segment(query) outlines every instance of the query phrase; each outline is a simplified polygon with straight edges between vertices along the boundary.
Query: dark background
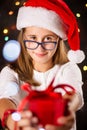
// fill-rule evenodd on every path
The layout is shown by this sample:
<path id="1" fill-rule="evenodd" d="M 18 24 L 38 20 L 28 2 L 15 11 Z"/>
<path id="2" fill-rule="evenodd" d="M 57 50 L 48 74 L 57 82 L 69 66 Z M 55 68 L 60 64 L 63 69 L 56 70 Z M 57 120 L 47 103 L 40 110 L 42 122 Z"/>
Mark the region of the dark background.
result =
<path id="1" fill-rule="evenodd" d="M 84 61 L 80 64 L 79 65 L 80 68 L 82 72 L 84 85 L 83 84 L 83 89 L 84 101 L 85 103 L 82 109 L 77 112 L 77 129 L 80 130 L 87 130 L 87 71 L 83 71 L 83 66 L 87 65 L 87 7 L 84 5 L 87 4 L 87 0 L 64 0 L 68 5 L 71 9 L 74 14 L 76 15 L 76 13 L 80 13 L 81 17 L 79 18 L 77 18 L 78 25 L 80 29 L 80 33 L 81 47 L 81 51 L 82 49 L 85 53 L 86 57 Z M 4 38 L 6 35 L 7 34 L 3 34 L 3 30 L 4 28 L 8 28 L 9 32 L 8 34 L 9 38 L 9 40 L 12 39 L 17 39 L 18 31 L 17 31 L 15 26 L 16 22 L 16 18 L 19 7 L 22 5 L 25 0 L 20 0 L 18 1 L 22 3 L 18 6 L 15 6 L 15 2 L 18 0 L 0 0 L 0 70 L 1 70 L 3 66 L 7 63 L 4 59 L 2 55 L 2 50 L 4 45 L 6 41 L 5 42 Z M 10 10 L 14 11 L 14 14 L 10 16 L 9 17 L 8 13 Z"/>

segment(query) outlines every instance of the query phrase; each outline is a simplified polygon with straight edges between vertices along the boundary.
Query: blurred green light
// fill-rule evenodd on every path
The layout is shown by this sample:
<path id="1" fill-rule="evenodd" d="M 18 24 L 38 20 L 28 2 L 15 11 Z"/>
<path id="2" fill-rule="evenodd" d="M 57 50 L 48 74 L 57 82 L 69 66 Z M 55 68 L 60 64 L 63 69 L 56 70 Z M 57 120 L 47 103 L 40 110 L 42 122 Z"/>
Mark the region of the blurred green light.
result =
<path id="1" fill-rule="evenodd" d="M 8 41 L 9 39 L 8 35 L 7 37 L 6 35 L 4 38 L 5 41 Z"/>

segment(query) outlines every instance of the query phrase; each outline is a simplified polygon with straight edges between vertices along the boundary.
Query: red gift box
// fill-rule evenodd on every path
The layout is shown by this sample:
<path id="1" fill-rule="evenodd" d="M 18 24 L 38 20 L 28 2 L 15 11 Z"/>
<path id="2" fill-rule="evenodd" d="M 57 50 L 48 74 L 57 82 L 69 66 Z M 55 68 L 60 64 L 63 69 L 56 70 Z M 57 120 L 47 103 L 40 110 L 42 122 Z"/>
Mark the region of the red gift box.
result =
<path id="1" fill-rule="evenodd" d="M 65 90 L 68 95 L 69 93 L 69 95 L 73 93 L 74 92 L 75 92 L 74 88 L 71 86 L 64 84 L 59 85 L 55 87 L 52 86 L 53 82 L 53 80 L 51 83 L 45 91 L 41 91 L 31 90 L 31 88 L 29 84 L 24 84 L 22 87 L 22 89 L 27 90 L 29 93 L 29 95 L 24 98 L 21 102 L 18 107 L 18 111 L 24 110 L 25 107 L 25 110 L 27 105 L 27 109 L 31 110 L 34 116 L 37 116 L 39 120 L 39 125 L 40 123 L 43 127 L 47 124 L 49 124 L 58 125 L 56 126 L 62 125 L 58 123 L 57 120 L 59 117 L 64 116 L 68 114 L 69 114 L 68 107 L 68 100 L 63 98 L 62 94 L 58 92 L 55 92 L 53 91 L 59 88 L 61 88 Z M 69 91 L 66 89 L 67 87 L 73 91 Z"/>

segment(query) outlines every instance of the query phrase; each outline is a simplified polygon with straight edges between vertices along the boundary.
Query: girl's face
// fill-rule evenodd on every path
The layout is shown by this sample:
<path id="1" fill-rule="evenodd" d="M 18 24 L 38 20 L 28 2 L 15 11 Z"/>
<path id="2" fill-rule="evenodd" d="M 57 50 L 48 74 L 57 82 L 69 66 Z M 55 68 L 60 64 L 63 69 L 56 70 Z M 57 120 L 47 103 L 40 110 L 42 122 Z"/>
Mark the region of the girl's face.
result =
<path id="1" fill-rule="evenodd" d="M 24 40 L 27 41 L 25 40 L 30 40 L 29 42 L 25 42 L 27 49 L 27 50 L 29 54 L 32 58 L 33 59 L 33 63 L 34 65 L 37 64 L 41 65 L 46 64 L 44 65 L 48 64 L 46 65 L 52 64 L 52 58 L 56 51 L 58 44 L 58 36 L 52 32 L 46 29 L 45 29 L 38 27 L 29 27 L 25 29 L 24 36 Z M 43 44 L 43 46 L 40 45 L 44 42 L 48 42 L 48 44 Z M 41 43 L 38 45 L 37 43 L 33 43 L 36 42 Z M 30 49 L 33 47 L 35 49 Z M 45 47 L 46 49 L 43 48 Z M 32 42 L 33 41 L 35 42 Z M 49 50 L 46 50 L 47 49 Z"/>

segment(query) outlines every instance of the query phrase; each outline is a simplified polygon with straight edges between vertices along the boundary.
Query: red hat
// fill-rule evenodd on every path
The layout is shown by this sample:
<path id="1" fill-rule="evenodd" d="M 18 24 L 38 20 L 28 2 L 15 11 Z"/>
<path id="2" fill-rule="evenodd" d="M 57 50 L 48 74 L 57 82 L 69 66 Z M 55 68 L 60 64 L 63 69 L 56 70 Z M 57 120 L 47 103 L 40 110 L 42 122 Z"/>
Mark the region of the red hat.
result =
<path id="1" fill-rule="evenodd" d="M 73 13 L 72 12 L 63 0 L 27 0 L 27 1 L 24 6 L 19 9 L 17 19 L 17 29 L 20 30 L 25 27 L 34 26 L 45 28 L 49 30 L 50 30 L 55 33 L 64 40 L 68 40 L 68 43 L 71 49 L 68 53 L 68 57 L 70 61 L 72 61 L 76 63 L 80 63 L 84 60 L 85 56 L 83 51 L 80 50 L 80 42 L 79 38 L 78 27 L 76 19 Z"/>

